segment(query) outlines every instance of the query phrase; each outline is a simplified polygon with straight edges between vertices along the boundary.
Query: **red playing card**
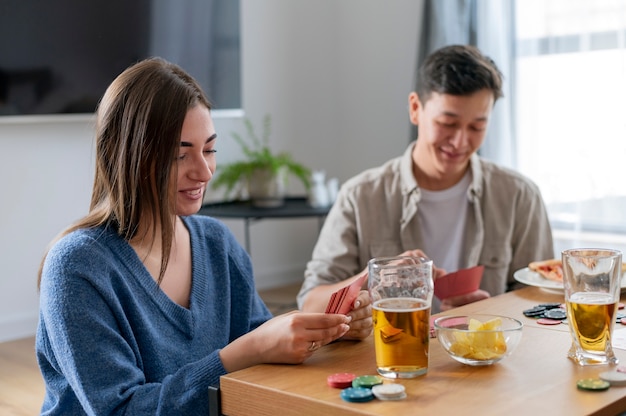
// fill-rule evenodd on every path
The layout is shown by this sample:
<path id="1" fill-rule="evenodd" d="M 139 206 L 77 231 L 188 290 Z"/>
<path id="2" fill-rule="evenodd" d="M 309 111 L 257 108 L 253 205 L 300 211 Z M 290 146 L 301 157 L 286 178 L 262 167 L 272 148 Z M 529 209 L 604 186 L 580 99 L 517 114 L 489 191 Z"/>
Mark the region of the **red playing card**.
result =
<path id="1" fill-rule="evenodd" d="M 480 265 L 471 268 L 459 270 L 448 274 L 435 280 L 434 283 L 434 294 L 440 299 L 444 299 L 473 292 L 479 288 L 485 266 Z"/>
<path id="2" fill-rule="evenodd" d="M 334 313 L 334 311 L 336 307 L 337 292 L 334 292 L 331 296 L 325 312 L 326 313 Z"/>
<path id="3" fill-rule="evenodd" d="M 344 287 L 331 295 L 331 298 L 326 310 L 326 313 L 346 314 L 352 310 L 354 302 L 358 296 L 358 294 L 367 277 L 367 274 L 363 274 L 362 276 L 349 285 Z M 337 300 L 335 305 L 332 306 L 333 298 Z"/>

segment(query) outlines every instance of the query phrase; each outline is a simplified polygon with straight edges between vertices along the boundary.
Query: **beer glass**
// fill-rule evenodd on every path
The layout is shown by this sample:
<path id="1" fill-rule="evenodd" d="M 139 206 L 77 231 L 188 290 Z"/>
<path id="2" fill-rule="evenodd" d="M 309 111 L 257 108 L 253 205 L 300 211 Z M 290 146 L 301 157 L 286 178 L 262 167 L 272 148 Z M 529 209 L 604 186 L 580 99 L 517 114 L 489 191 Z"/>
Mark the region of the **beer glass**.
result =
<path id="1" fill-rule="evenodd" d="M 572 344 L 567 356 L 580 365 L 615 364 L 619 361 L 613 351 L 611 343 L 614 325 L 620 297 L 622 255 L 620 251 L 607 249 L 570 249 L 562 252 L 565 298 L 567 310 L 567 317 L 572 339 Z"/>
<path id="2" fill-rule="evenodd" d="M 368 287 L 373 305 L 373 314 L 375 349 L 377 370 L 380 375 L 390 378 L 411 378 L 426 374 L 428 369 L 430 326 L 430 313 L 434 289 L 432 274 L 432 261 L 425 258 L 404 256 L 371 259 L 368 264 Z"/>

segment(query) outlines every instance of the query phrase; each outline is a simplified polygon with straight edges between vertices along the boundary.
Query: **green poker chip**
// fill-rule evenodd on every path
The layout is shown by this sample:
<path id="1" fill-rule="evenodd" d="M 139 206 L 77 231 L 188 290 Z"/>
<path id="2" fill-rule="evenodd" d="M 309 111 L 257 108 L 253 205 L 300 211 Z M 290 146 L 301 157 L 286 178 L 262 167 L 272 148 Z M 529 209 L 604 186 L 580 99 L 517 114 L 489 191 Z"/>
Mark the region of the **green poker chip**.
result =
<path id="1" fill-rule="evenodd" d="M 577 385 L 578 389 L 582 390 L 591 391 L 604 391 L 610 388 L 610 382 L 600 379 L 581 379 L 577 381 Z"/>
<path id="2" fill-rule="evenodd" d="M 361 387 L 370 389 L 374 386 L 384 383 L 382 377 L 375 375 L 365 375 L 354 378 L 352 382 L 352 387 Z"/>

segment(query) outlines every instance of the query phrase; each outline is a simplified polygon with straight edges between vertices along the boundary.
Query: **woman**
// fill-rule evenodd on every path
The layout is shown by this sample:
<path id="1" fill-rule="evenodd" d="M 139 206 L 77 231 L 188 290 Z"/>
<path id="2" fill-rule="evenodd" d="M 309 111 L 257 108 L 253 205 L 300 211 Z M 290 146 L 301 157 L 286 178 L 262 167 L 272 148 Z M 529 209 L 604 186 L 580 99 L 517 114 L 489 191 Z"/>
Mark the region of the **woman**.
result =
<path id="1" fill-rule="evenodd" d="M 208 414 L 208 386 L 218 384 L 220 375 L 261 363 L 301 363 L 321 346 L 346 334 L 350 318 L 343 315 L 292 313 L 273 318 L 255 291 L 250 258 L 223 224 L 209 217 L 194 216 L 201 206 L 204 192 L 215 170 L 216 135 L 210 113 L 211 106 L 196 81 L 177 66 L 156 58 L 142 61 L 123 72 L 106 90 L 97 112 L 96 135 L 96 171 L 89 214 L 61 234 L 44 259 L 40 276 L 40 316 L 36 344 L 37 357 L 47 388 L 41 414 L 84 414 L 175 415 Z"/>

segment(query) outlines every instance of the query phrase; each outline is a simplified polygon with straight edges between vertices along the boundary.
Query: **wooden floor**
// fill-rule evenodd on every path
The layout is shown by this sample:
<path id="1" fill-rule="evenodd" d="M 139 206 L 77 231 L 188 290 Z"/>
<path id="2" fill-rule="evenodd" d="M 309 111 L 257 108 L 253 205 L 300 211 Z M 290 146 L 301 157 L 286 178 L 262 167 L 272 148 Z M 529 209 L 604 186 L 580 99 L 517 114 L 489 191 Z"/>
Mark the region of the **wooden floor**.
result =
<path id="1" fill-rule="evenodd" d="M 13 341 L 0 344 L 0 415 L 13 416 L 31 416 L 39 414 L 40 407 L 44 396 L 44 386 L 34 354 L 34 337 Z"/>
<path id="2" fill-rule="evenodd" d="M 0 416 L 31 416 L 39 414 L 44 395 L 44 384 L 36 360 L 34 352 L 34 337 L 0 343 Z M 259 292 L 270 310 L 276 315 L 296 309 L 295 297 L 301 285 L 297 284 Z"/>

